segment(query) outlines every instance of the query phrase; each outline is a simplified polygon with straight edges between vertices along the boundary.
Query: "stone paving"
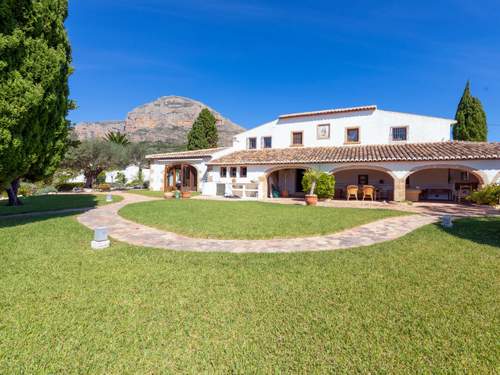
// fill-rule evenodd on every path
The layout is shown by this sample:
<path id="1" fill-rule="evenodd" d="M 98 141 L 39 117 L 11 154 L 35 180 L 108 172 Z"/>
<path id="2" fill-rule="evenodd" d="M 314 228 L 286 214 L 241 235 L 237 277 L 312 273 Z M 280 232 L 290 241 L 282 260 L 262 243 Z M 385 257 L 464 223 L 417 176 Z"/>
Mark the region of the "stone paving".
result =
<path id="1" fill-rule="evenodd" d="M 134 245 L 181 251 L 215 252 L 252 253 L 280 253 L 344 249 L 349 248 L 370 245 L 399 238 L 412 231 L 423 226 L 438 221 L 437 217 L 433 215 L 424 215 L 420 214 L 401 217 L 387 218 L 329 235 L 287 239 L 253 240 L 225 240 L 192 238 L 142 225 L 125 219 L 118 215 L 118 211 L 127 204 L 154 200 L 154 198 L 131 194 L 119 193 L 125 198 L 120 202 L 111 204 L 92 209 L 78 216 L 78 221 L 89 228 L 108 227 L 109 235 L 114 239 Z"/>

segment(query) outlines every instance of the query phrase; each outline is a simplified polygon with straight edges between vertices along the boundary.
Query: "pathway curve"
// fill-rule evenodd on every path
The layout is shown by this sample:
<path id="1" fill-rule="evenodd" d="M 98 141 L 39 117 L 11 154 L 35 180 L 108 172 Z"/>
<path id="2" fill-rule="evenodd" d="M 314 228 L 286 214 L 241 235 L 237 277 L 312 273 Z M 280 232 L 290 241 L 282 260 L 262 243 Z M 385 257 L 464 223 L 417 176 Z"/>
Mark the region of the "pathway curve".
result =
<path id="1" fill-rule="evenodd" d="M 181 251 L 215 252 L 254 253 L 281 253 L 343 249 L 370 245 L 399 238 L 414 230 L 438 220 L 435 216 L 425 215 L 414 215 L 399 217 L 387 218 L 329 235 L 287 239 L 253 240 L 231 240 L 201 239 L 193 238 L 153 228 L 127 220 L 118 215 L 118 211 L 123 207 L 131 203 L 150 201 L 156 199 L 134 194 L 119 193 L 125 198 L 120 202 L 98 207 L 88 211 L 78 216 L 78 221 L 91 229 L 99 227 L 108 227 L 109 235 L 114 239 L 134 245 Z"/>

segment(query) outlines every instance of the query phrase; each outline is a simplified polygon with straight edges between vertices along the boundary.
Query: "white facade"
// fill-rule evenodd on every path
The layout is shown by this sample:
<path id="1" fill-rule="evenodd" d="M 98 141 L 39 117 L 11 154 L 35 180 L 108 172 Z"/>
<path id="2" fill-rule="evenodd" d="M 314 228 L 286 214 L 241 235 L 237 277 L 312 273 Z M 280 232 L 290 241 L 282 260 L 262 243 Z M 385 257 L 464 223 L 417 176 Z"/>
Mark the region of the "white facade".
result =
<path id="1" fill-rule="evenodd" d="M 188 158 L 175 159 L 175 154 L 165 154 L 169 157 L 153 159 L 151 163 L 150 189 L 162 191 L 164 184 L 165 166 L 177 163 L 188 163 L 198 170 L 198 190 L 209 196 L 221 195 L 225 185 L 238 190 L 238 195 L 243 197 L 254 196 L 261 199 L 271 196 L 273 184 L 290 194 L 299 193 L 301 176 L 300 171 L 313 168 L 338 175 L 336 187 L 341 188 L 349 184 L 363 184 L 359 178 L 360 173 L 380 190 L 390 191 L 390 199 L 405 200 L 405 188 L 419 188 L 423 185 L 429 189 L 447 189 L 451 191 L 459 184 L 470 182 L 479 186 L 500 181 L 500 159 L 487 160 L 471 159 L 442 161 L 393 161 L 344 163 L 284 164 L 268 163 L 260 165 L 237 162 L 233 164 L 206 166 L 209 162 L 230 154 L 246 150 L 281 149 L 317 147 L 351 147 L 355 145 L 380 145 L 447 142 L 451 141 L 451 129 L 456 120 L 380 110 L 373 106 L 287 115 L 244 132 L 234 137 L 233 146 L 203 158 Z M 461 175 L 461 171 L 471 173 L 473 177 L 469 179 L 467 174 Z"/>
<path id="2" fill-rule="evenodd" d="M 354 144 L 384 144 L 399 143 L 403 141 L 393 141 L 391 136 L 393 128 L 406 128 L 407 140 L 402 142 L 411 143 L 440 142 L 451 140 L 451 127 L 455 122 L 455 120 L 386 111 L 377 109 L 364 111 L 345 113 L 340 113 L 293 118 L 278 119 L 249 130 L 234 137 L 233 149 L 248 149 L 248 138 L 256 138 L 256 149 L 262 149 L 264 144 L 263 137 L 272 137 L 272 148 L 286 148 L 292 146 L 292 132 L 303 132 L 303 147 L 342 146 L 346 144 L 346 129 L 359 129 L 359 141 Z M 326 138 L 318 137 L 318 126 L 329 125 L 330 135 Z"/>

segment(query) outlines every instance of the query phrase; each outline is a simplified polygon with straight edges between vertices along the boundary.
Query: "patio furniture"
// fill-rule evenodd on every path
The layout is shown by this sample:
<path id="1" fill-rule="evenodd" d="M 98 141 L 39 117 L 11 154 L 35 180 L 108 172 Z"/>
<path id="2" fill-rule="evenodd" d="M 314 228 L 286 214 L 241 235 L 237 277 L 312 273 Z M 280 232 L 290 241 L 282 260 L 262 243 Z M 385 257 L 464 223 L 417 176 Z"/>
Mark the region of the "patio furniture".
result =
<path id="1" fill-rule="evenodd" d="M 358 199 L 358 186 L 356 185 L 348 185 L 346 188 L 346 196 L 347 200 L 350 200 L 350 196 L 354 196 L 357 201 Z"/>
<path id="2" fill-rule="evenodd" d="M 362 190 L 363 195 L 362 200 L 365 200 L 366 197 L 369 197 L 372 201 L 375 200 L 375 187 L 372 185 L 363 185 Z"/>
<path id="3" fill-rule="evenodd" d="M 456 199 L 458 203 L 462 203 L 460 202 L 469 195 L 471 194 L 472 190 L 472 186 L 470 185 L 460 185 L 458 190 L 456 193 Z"/>
<path id="4" fill-rule="evenodd" d="M 407 188 L 406 191 L 406 200 L 408 201 L 415 202 L 419 201 L 419 198 L 420 194 L 422 191 L 421 189 L 411 188 Z"/>

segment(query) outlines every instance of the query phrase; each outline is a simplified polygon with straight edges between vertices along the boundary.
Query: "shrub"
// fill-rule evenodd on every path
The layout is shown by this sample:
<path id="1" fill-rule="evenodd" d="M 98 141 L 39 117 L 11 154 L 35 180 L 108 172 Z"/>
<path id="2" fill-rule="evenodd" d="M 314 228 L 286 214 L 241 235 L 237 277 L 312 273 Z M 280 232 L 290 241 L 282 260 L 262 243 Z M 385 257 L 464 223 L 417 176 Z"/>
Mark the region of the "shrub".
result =
<path id="1" fill-rule="evenodd" d="M 105 192 L 107 192 L 111 190 L 111 188 L 110 184 L 104 183 L 102 183 L 97 186 L 98 191 L 99 190 Z"/>
<path id="2" fill-rule="evenodd" d="M 82 188 L 84 187 L 84 183 L 80 183 L 78 182 L 76 183 L 64 182 L 62 183 L 56 184 L 55 188 L 60 192 L 69 192 L 73 190 L 75 188 Z"/>
<path id="3" fill-rule="evenodd" d="M 56 188 L 53 186 L 46 186 L 37 190 L 34 194 L 35 195 L 45 195 L 51 193 L 56 193 L 58 192 Z"/>
<path id="4" fill-rule="evenodd" d="M 143 186 L 143 182 L 136 179 L 133 180 L 127 183 L 127 186 L 130 187 L 134 187 Z"/>
<path id="5" fill-rule="evenodd" d="M 35 184 L 32 183 L 22 182 L 21 183 L 18 190 L 18 195 L 20 195 L 26 197 L 30 196 L 36 193 L 37 189 Z"/>
<path id="6" fill-rule="evenodd" d="M 478 204 L 491 205 L 496 205 L 500 203 L 500 185 L 491 184 L 486 186 L 480 190 L 471 193 L 466 199 L 473 202 Z"/>
<path id="7" fill-rule="evenodd" d="M 334 195 L 335 181 L 334 176 L 325 172 L 320 172 L 316 174 L 308 173 L 304 174 L 302 181 L 303 190 L 307 195 L 311 188 L 314 178 L 316 178 L 316 186 L 314 192 L 319 198 L 330 198 Z"/>
<path id="8" fill-rule="evenodd" d="M 95 181 L 97 185 L 105 184 L 106 182 L 106 172 L 104 171 L 100 173 L 99 174 L 96 178 L 96 181 Z"/>
<path id="9" fill-rule="evenodd" d="M 117 172 L 115 178 L 115 182 L 119 184 L 125 185 L 127 181 L 126 178 L 125 174 L 122 172 Z"/>
<path id="10" fill-rule="evenodd" d="M 143 188 L 145 189 L 149 189 L 149 181 L 144 181 L 143 184 Z"/>

